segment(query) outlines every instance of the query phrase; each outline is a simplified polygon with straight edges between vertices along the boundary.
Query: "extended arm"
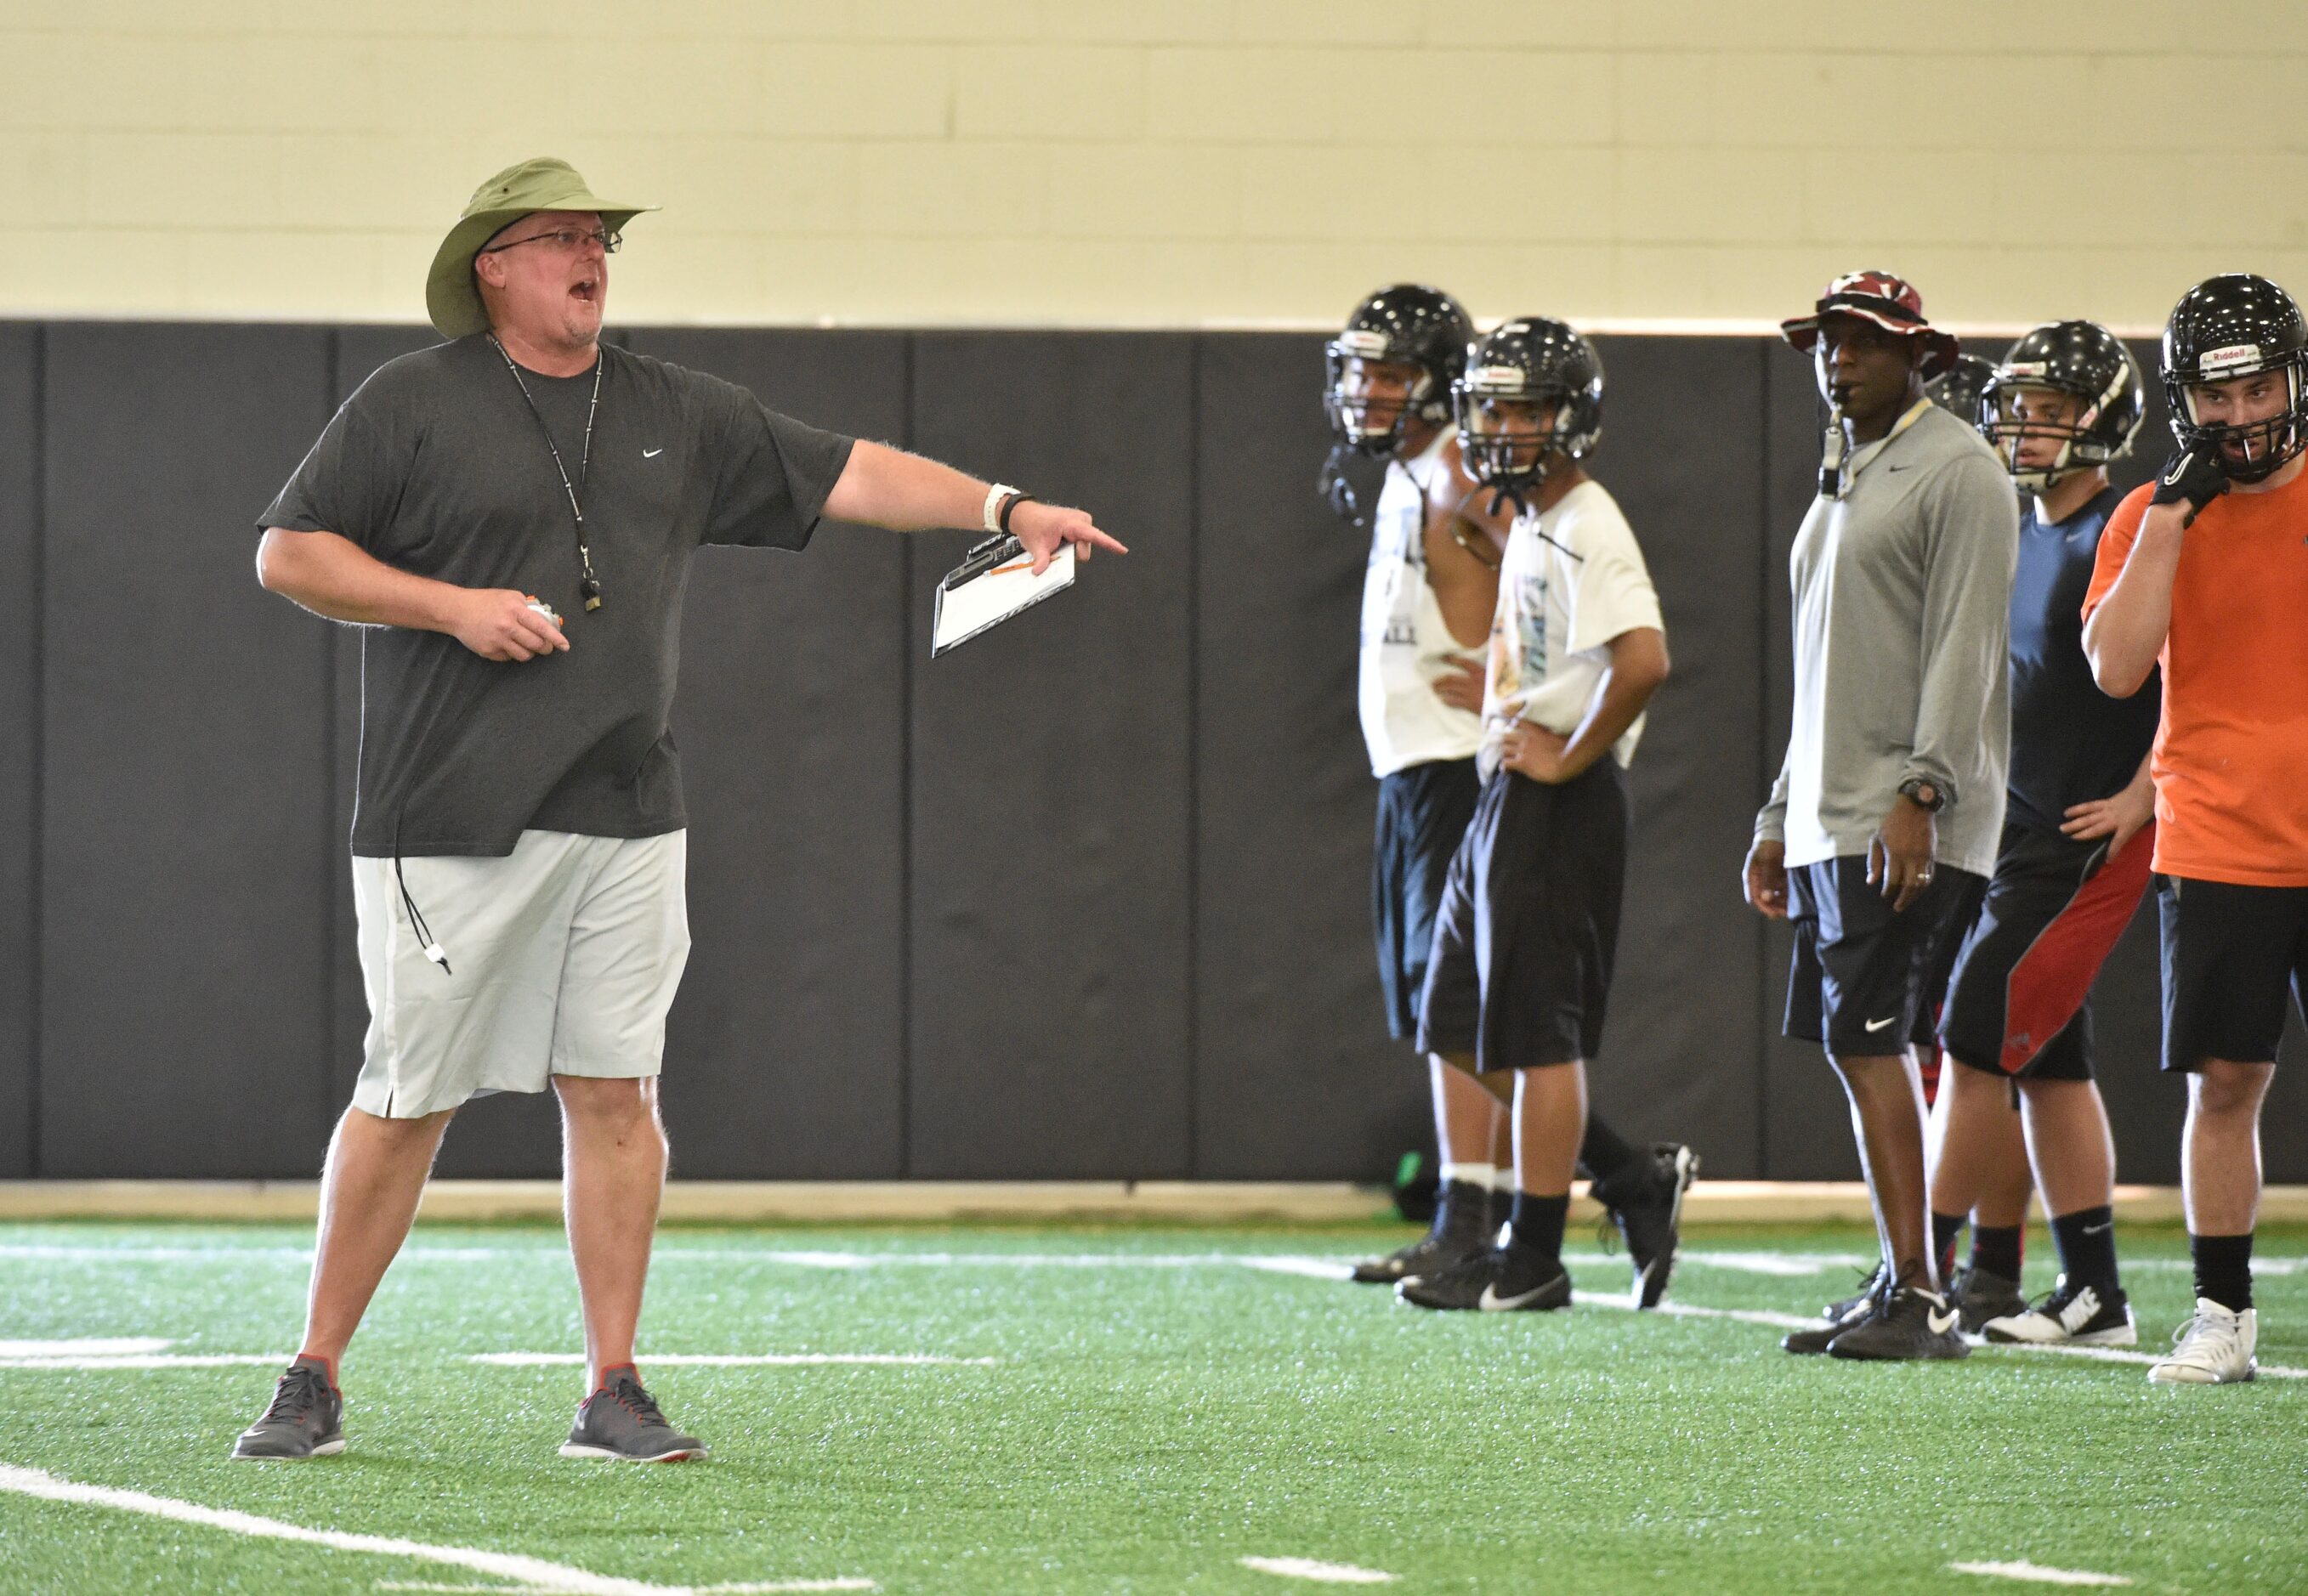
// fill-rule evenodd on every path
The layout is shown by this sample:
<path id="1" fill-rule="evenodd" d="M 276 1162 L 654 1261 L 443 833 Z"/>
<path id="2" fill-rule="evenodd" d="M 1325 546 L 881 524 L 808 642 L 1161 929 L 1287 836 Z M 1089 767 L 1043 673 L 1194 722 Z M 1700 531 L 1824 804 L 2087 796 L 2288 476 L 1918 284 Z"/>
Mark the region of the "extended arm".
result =
<path id="1" fill-rule="evenodd" d="M 989 484 L 935 461 L 862 439 L 857 442 L 823 508 L 828 517 L 902 531 L 981 528 Z M 1040 572 L 1063 544 L 1072 542 L 1084 560 L 1098 547 L 1125 553 L 1124 546 L 1095 526 L 1087 511 L 1035 502 L 1020 504 L 1012 513 L 1010 529 L 1034 557 L 1034 570 Z"/>

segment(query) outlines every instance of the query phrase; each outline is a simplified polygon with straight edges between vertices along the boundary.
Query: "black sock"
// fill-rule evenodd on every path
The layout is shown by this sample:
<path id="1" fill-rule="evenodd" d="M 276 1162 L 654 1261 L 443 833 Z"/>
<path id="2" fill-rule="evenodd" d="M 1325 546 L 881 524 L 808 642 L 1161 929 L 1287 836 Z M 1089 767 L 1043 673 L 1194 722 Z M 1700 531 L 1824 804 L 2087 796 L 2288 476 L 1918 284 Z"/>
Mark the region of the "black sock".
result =
<path id="1" fill-rule="evenodd" d="M 2020 1278 L 2022 1261 L 2022 1227 L 1988 1227 L 1974 1225 L 1969 1266 L 2016 1282 Z"/>
<path id="2" fill-rule="evenodd" d="M 1951 1283 L 1953 1274 L 1955 1250 L 1959 1235 L 1967 1222 L 1966 1214 L 1950 1215 L 1934 1211 L 1930 1214 L 1933 1238 L 1933 1251 L 1938 1279 L 1942 1287 Z"/>
<path id="3" fill-rule="evenodd" d="M 1567 1194 L 1549 1197 L 1520 1191 L 1515 1195 L 1511 1222 L 1512 1243 L 1550 1258 L 1559 1258 L 1569 1201 Z"/>
<path id="4" fill-rule="evenodd" d="M 2054 1218 L 2050 1225 L 2063 1274 L 2071 1287 L 2092 1286 L 2104 1296 L 2118 1288 L 2118 1275 L 2111 1206 L 2102 1206 Z"/>
<path id="5" fill-rule="evenodd" d="M 2189 1235 L 2193 1260 L 2196 1294 L 2239 1314 L 2253 1306 L 2250 1263 L 2253 1237 L 2250 1231 L 2238 1235 Z"/>
<path id="6" fill-rule="evenodd" d="M 1577 1161 L 1586 1168 L 1594 1187 L 1592 1194 L 1607 1206 L 1617 1206 L 1645 1193 L 1651 1175 L 1653 1163 L 1648 1155 L 1623 1141 L 1598 1116 L 1589 1112 Z"/>

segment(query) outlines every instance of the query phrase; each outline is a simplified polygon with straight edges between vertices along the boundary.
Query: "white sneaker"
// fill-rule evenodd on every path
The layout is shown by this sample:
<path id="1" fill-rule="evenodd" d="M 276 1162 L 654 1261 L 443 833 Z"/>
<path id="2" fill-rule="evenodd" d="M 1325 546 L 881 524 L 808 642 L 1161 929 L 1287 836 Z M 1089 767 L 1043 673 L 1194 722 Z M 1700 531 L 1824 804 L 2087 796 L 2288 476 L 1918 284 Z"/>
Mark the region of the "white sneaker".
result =
<path id="1" fill-rule="evenodd" d="M 2235 1312 L 2210 1300 L 2198 1298 L 2194 1317 L 2175 1333 L 2175 1351 L 2150 1367 L 2149 1380 L 2160 1384 L 2215 1384 L 2252 1380 L 2255 1377 L 2256 1310 Z"/>

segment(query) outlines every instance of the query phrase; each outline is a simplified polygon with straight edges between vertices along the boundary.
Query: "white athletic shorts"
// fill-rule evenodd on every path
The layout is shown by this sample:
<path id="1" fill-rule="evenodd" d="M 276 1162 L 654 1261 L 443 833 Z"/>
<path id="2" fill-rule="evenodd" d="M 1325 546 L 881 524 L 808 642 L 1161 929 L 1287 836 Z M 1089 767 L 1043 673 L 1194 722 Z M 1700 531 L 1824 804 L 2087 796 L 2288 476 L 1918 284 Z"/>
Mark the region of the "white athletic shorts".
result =
<path id="1" fill-rule="evenodd" d="M 655 1077 L 661 1068 L 666 1020 L 691 947 L 685 912 L 685 831 L 630 840 L 530 829 L 505 857 L 418 856 L 401 860 L 409 889 L 453 973 L 426 959 L 411 926 L 390 858 L 352 858 L 361 970 L 371 1016 L 353 1105 L 381 1118 L 415 1118 L 456 1107 L 474 1096 L 497 1091 L 543 1092 L 551 1075 L 623 1078 Z"/>

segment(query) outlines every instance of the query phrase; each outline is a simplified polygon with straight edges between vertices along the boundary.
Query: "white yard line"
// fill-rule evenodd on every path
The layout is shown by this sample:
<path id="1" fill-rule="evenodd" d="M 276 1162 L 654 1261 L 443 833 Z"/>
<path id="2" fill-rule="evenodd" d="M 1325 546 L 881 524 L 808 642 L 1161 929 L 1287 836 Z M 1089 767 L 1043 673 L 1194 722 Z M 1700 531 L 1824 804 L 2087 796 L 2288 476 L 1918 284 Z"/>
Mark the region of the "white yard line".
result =
<path id="1" fill-rule="evenodd" d="M 860 1578 L 839 1578 L 728 1583 L 663 1589 L 680 1592 L 682 1596 L 761 1596 L 775 1592 L 866 1592 L 880 1589 L 874 1581 Z M 461 1583 L 403 1581 L 377 1581 L 373 1587 L 376 1591 L 451 1593 L 460 1596 L 578 1596 L 558 1586 Z"/>
<path id="2" fill-rule="evenodd" d="M 2073 1586 L 2129 1586 L 2134 1582 L 2126 1577 L 2089 1572 L 2050 1568 L 2025 1561 L 2004 1562 L 1963 1562 L 1946 1565 L 1952 1571 L 1983 1576 Z"/>
<path id="3" fill-rule="evenodd" d="M 219 1509 L 144 1493 L 70 1481 L 34 1469 L 0 1463 L 0 1491 L 69 1504 L 103 1507 L 207 1527 L 238 1535 L 319 1545 L 332 1549 L 443 1564 L 510 1580 L 528 1588 L 549 1590 L 574 1596 L 665 1596 L 680 1588 L 603 1575 L 531 1557 L 473 1549 L 426 1544 L 396 1538 L 314 1529 L 233 1510 Z"/>
<path id="4" fill-rule="evenodd" d="M 652 1354 L 640 1360 L 650 1366 L 753 1367 L 784 1366 L 995 1366 L 999 1360 L 993 1358 L 964 1358 L 924 1354 L 841 1354 L 822 1353 L 759 1354 Z M 474 1354 L 466 1358 L 468 1362 L 508 1367 L 548 1366 L 581 1367 L 586 1360 L 582 1353 L 517 1351 Z"/>
<path id="5" fill-rule="evenodd" d="M 0 1358 L 102 1356 L 120 1356 L 161 1352 L 174 1343 L 167 1339 L 150 1337 L 123 1337 L 119 1338 L 81 1338 L 59 1340 L 0 1340 Z"/>
<path id="6" fill-rule="evenodd" d="M 1391 1573 L 1299 1557 L 1244 1557 L 1237 1559 L 1241 1566 L 1262 1573 L 1314 1582 L 1349 1584 L 1374 1584 L 1395 1582 L 1399 1576 Z"/>
<path id="7" fill-rule="evenodd" d="M 653 1255 L 658 1261 L 757 1262 L 798 1267 L 840 1269 L 904 1266 L 943 1267 L 1130 1267 L 1171 1269 L 1242 1264 L 1270 1256 L 1215 1252 L 1181 1254 L 976 1252 L 915 1253 L 662 1246 Z M 124 1247 L 22 1243 L 0 1245 L 0 1260 L 192 1263 L 259 1260 L 309 1266 L 311 1250 L 302 1247 Z M 1839 1266 L 1868 1267 L 1873 1257 L 1845 1252 L 1685 1248 L 1680 1263 L 1780 1277 L 1814 1275 Z M 558 1245 L 532 1248 L 418 1246 L 404 1249 L 397 1263 L 566 1261 Z M 2282 1276 L 2308 1272 L 2308 1257 L 2273 1256 L 2253 1259 L 2255 1274 Z M 2192 1269 L 2187 1258 L 2123 1259 L 2123 1270 L 2162 1272 Z M 1572 1263 L 1615 1262 L 1624 1255 L 1584 1250 L 1563 1255 Z M 1344 1257 L 1319 1261 L 1343 1266 Z"/>
<path id="8" fill-rule="evenodd" d="M 284 1353 L 269 1354 L 161 1354 L 108 1356 L 0 1358 L 0 1369 L 37 1370 L 149 1370 L 201 1369 L 244 1366 L 287 1367 L 295 1354 Z"/>

